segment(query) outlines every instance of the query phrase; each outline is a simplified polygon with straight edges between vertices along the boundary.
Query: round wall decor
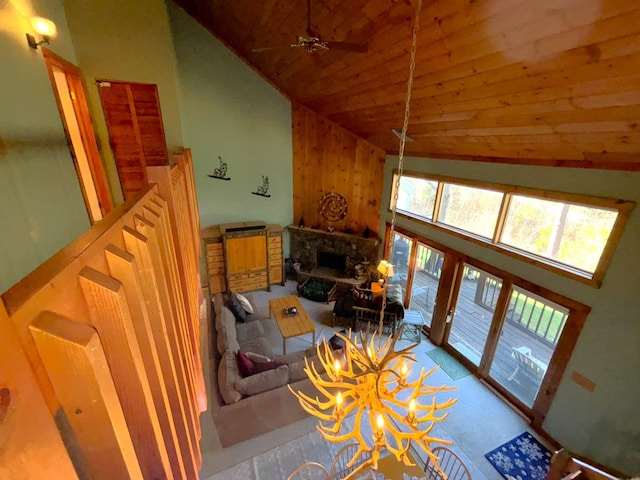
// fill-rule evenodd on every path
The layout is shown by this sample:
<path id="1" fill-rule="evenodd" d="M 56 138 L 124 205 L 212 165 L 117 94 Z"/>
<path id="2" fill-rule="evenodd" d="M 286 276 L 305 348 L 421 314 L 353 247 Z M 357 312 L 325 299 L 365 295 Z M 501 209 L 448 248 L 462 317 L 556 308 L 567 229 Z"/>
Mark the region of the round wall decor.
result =
<path id="1" fill-rule="evenodd" d="M 327 220 L 331 222 L 336 222 L 344 218 L 347 213 L 347 200 L 341 195 L 335 192 L 331 192 L 323 195 L 320 201 L 320 214 Z"/>

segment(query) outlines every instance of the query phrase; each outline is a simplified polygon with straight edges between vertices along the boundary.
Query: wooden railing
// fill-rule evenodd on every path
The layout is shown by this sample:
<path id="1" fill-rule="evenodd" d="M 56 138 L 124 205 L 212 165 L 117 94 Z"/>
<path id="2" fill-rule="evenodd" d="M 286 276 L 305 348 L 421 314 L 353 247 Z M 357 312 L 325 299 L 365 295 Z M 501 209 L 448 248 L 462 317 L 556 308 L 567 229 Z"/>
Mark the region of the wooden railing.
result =
<path id="1" fill-rule="evenodd" d="M 199 345 L 199 307 L 201 300 L 197 265 L 200 257 L 199 223 L 189 150 L 176 157 L 177 165 L 151 168 L 149 174 L 155 184 L 118 208 L 4 294 L 0 306 L 0 478 L 197 479 L 201 464 L 199 414 L 207 408 Z"/>

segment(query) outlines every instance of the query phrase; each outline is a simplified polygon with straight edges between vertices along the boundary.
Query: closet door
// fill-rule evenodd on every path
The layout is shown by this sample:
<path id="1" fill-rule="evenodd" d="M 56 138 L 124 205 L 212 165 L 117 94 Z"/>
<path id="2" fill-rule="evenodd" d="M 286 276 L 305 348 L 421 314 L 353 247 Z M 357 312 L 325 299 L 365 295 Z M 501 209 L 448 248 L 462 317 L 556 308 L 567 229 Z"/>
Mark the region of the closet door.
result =
<path id="1" fill-rule="evenodd" d="M 157 85 L 100 80 L 98 84 L 101 101 L 109 133 L 111 147 L 115 160 L 125 201 L 147 185 L 146 166 L 160 166 L 169 164 L 158 95 Z"/>

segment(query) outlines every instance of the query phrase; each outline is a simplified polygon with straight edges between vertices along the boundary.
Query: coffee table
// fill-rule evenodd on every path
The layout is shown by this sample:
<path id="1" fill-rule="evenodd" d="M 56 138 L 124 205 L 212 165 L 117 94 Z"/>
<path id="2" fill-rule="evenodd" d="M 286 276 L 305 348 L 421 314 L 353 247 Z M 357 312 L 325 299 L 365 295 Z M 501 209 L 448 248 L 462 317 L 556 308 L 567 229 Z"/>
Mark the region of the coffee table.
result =
<path id="1" fill-rule="evenodd" d="M 290 295 L 269 300 L 269 308 L 272 316 L 275 320 L 283 337 L 283 355 L 286 355 L 286 339 L 303 335 L 310 333 L 313 335 L 312 342 L 315 346 L 315 328 L 313 323 L 301 304 L 297 295 Z M 290 316 L 285 313 L 285 309 L 291 307 L 295 307 L 299 313 L 294 316 Z"/>

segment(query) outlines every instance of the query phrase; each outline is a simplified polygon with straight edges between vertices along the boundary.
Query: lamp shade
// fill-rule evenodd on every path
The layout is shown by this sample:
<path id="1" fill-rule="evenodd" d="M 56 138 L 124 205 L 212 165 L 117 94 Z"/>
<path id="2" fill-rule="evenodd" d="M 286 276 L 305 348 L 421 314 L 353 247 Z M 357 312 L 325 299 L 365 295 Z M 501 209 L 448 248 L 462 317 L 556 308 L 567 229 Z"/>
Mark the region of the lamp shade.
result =
<path id="1" fill-rule="evenodd" d="M 392 264 L 385 260 L 381 260 L 377 267 L 377 271 L 381 273 L 384 277 L 390 277 L 394 275 L 394 271 L 393 266 Z"/>

